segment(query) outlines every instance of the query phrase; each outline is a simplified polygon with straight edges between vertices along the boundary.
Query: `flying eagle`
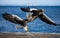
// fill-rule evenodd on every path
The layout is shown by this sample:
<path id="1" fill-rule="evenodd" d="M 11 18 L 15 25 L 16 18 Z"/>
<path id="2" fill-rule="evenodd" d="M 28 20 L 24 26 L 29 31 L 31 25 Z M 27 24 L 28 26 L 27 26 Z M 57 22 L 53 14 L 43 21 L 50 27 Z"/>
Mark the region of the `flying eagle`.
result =
<path id="1" fill-rule="evenodd" d="M 39 9 L 31 8 L 19 8 L 23 11 L 28 13 L 32 13 L 26 17 L 29 17 L 27 19 L 23 19 L 18 16 L 13 14 L 5 13 L 2 14 L 4 19 L 16 24 L 18 24 L 22 26 L 23 26 L 24 29 L 28 32 L 29 31 L 27 25 L 27 23 L 32 21 L 36 19 L 37 18 L 38 18 L 48 24 L 55 25 L 55 26 L 60 24 L 57 24 L 52 20 L 45 14 L 43 9 Z"/>

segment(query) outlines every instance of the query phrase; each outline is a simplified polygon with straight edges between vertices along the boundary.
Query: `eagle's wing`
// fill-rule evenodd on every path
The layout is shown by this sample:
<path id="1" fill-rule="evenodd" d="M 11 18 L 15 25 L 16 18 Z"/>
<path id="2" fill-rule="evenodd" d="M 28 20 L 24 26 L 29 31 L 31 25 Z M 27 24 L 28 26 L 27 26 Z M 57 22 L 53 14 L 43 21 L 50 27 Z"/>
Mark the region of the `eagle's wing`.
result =
<path id="1" fill-rule="evenodd" d="M 19 8 L 24 12 L 30 13 L 37 12 L 37 9 L 33 8 Z"/>
<path id="2" fill-rule="evenodd" d="M 40 19 L 45 22 L 45 23 L 55 25 L 59 25 L 57 24 L 52 20 L 44 13 L 38 16 L 39 18 Z"/>
<path id="3" fill-rule="evenodd" d="M 16 24 L 20 24 L 23 25 L 24 24 L 24 20 L 17 16 L 17 15 L 7 13 L 3 13 L 5 14 L 2 14 L 4 19 Z"/>

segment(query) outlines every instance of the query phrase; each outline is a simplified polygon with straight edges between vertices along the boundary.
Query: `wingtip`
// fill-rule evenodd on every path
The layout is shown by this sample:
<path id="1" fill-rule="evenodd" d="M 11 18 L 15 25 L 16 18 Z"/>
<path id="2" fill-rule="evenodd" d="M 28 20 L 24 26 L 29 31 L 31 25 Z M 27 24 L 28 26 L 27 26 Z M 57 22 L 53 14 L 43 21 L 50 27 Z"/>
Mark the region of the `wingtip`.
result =
<path id="1" fill-rule="evenodd" d="M 26 12 L 30 12 L 30 8 L 19 8 L 23 11 Z"/>
<path id="2" fill-rule="evenodd" d="M 60 26 L 60 24 L 55 24 L 55 26 Z"/>
<path id="3" fill-rule="evenodd" d="M 59 26 L 60 26 L 60 24 L 56 24 Z"/>

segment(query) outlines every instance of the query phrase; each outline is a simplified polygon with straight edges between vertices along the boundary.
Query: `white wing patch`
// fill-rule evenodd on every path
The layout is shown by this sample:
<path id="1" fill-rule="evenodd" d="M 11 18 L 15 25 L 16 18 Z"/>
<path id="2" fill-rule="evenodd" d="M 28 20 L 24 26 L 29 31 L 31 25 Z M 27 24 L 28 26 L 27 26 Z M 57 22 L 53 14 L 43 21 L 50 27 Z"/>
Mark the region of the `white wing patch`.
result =
<path id="1" fill-rule="evenodd" d="M 30 11 L 35 10 L 36 10 L 38 9 L 32 8 L 31 7 Z"/>
<path id="2" fill-rule="evenodd" d="M 13 18 L 15 17 L 19 19 L 20 20 L 24 20 L 16 15 L 12 14 Z"/>
<path id="3" fill-rule="evenodd" d="M 56 23 L 51 19 L 47 16 L 47 15 L 43 13 L 44 16 L 48 18 L 46 19 L 49 19 L 51 22 Z"/>

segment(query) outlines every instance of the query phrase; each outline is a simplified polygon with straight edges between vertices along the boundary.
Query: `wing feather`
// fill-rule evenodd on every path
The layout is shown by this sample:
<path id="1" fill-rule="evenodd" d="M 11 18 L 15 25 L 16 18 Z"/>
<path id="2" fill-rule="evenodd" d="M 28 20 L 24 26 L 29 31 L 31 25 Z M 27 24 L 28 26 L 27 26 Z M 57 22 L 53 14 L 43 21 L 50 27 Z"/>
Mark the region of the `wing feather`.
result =
<path id="1" fill-rule="evenodd" d="M 57 25 L 54 21 L 50 19 L 47 15 L 43 13 L 44 14 L 42 14 L 38 16 L 39 18 L 40 19 L 46 23 L 48 24 Z"/>

